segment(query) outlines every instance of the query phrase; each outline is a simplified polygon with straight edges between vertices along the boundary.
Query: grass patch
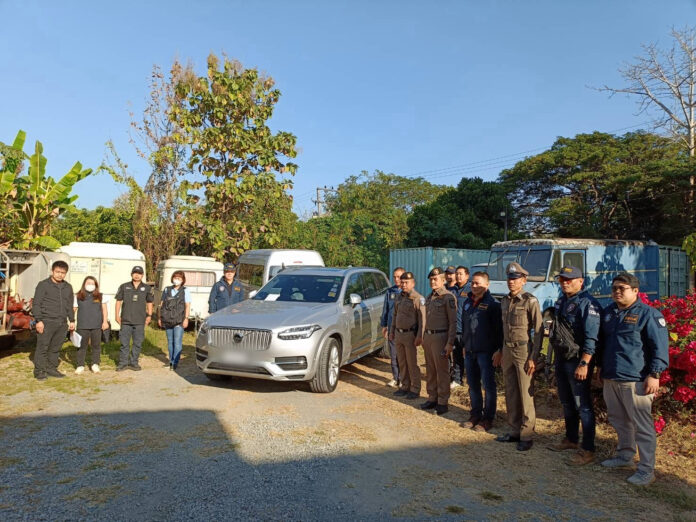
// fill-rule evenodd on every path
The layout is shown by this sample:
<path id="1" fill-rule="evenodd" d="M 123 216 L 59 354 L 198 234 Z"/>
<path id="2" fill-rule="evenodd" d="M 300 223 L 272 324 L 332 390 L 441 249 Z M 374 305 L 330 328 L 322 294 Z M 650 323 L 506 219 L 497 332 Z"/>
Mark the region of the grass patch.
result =
<path id="1" fill-rule="evenodd" d="M 455 505 L 450 505 L 445 508 L 445 509 L 448 513 L 459 514 L 465 513 L 465 509 L 463 507 Z"/>
<path id="2" fill-rule="evenodd" d="M 504 498 L 500 495 L 489 491 L 483 491 L 479 493 L 479 495 L 482 499 L 490 501 L 502 501 L 503 499 Z"/>
<path id="3" fill-rule="evenodd" d="M 656 483 L 646 487 L 634 488 L 639 495 L 644 497 L 658 500 L 682 511 L 691 511 L 696 510 L 696 495 L 679 488 L 673 484 Z"/>
<path id="4" fill-rule="evenodd" d="M 83 487 L 79 489 L 74 493 L 68 496 L 63 497 L 64 500 L 69 501 L 81 501 L 91 505 L 101 505 L 129 493 L 120 486 L 116 485 L 106 487 Z"/>
<path id="5" fill-rule="evenodd" d="M 23 459 L 11 457 L 4 456 L 0 456 L 0 470 L 18 465 L 23 463 L 24 461 Z"/>

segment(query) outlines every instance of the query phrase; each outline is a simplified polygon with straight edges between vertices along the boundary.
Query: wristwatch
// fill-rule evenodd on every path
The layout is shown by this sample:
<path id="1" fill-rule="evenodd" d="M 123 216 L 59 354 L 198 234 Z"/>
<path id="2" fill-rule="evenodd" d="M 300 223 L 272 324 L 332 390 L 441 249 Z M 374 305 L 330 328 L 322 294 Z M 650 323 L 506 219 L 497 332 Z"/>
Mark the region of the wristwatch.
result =
<path id="1" fill-rule="evenodd" d="M 580 367 L 584 367 L 588 366 L 588 364 L 585 360 L 581 360 L 578 365 Z"/>
<path id="2" fill-rule="evenodd" d="M 660 379 L 661 373 L 659 372 L 652 372 L 648 375 L 651 375 L 649 376 L 656 379 Z"/>

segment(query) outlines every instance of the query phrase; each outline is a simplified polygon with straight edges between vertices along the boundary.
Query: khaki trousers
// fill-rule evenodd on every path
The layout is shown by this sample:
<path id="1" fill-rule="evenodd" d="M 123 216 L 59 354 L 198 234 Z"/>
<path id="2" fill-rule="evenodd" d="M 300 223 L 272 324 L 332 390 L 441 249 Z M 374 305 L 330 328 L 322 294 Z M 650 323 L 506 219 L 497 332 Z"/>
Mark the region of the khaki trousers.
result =
<path id="1" fill-rule="evenodd" d="M 400 389 L 404 391 L 410 391 L 419 394 L 421 389 L 421 373 L 417 361 L 417 349 L 415 345 L 415 332 L 411 332 L 401 333 L 396 331 L 394 341 L 400 378 Z"/>
<path id="2" fill-rule="evenodd" d="M 508 422 L 513 429 L 512 436 L 520 436 L 520 440 L 527 441 L 532 439 L 535 423 L 535 409 L 532 388 L 532 378 L 525 373 L 524 366 L 528 358 L 528 350 L 527 345 L 513 347 L 503 346 L 502 366 L 505 388 L 505 394 Z"/>
<path id="3" fill-rule="evenodd" d="M 644 395 L 644 382 L 622 382 L 611 380 L 604 380 L 603 393 L 607 407 L 608 419 L 618 434 L 618 443 L 615 454 L 618 457 L 632 462 L 637 449 L 639 456 L 638 470 L 643 472 L 652 473 L 655 467 L 656 435 L 651 411 L 654 394 Z"/>
<path id="4" fill-rule="evenodd" d="M 426 364 L 426 388 L 429 402 L 436 402 L 441 405 L 447 405 L 450 395 L 450 385 L 449 358 L 442 355 L 447 339 L 447 332 L 436 334 L 424 334 L 423 342 Z"/>

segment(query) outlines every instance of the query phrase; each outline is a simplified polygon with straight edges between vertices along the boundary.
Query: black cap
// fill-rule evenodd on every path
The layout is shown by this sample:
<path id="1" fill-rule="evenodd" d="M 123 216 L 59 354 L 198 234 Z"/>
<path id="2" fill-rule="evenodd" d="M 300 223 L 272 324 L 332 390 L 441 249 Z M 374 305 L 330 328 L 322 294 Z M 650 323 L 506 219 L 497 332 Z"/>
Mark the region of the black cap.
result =
<path id="1" fill-rule="evenodd" d="M 412 272 L 408 271 L 403 273 L 402 273 L 400 277 L 401 280 L 413 280 L 414 278 L 414 276 Z"/>
<path id="2" fill-rule="evenodd" d="M 235 272 L 236 270 L 236 265 L 233 263 L 226 263 L 224 266 L 223 271 L 226 272 Z"/>
<path id="3" fill-rule="evenodd" d="M 455 274 L 456 272 L 456 268 L 453 266 L 451 265 L 447 267 L 445 271 L 446 274 Z"/>
<path id="4" fill-rule="evenodd" d="M 559 278 L 570 279 L 583 278 L 582 272 L 579 268 L 572 266 L 564 266 L 560 271 L 558 275 Z"/>
<path id="5" fill-rule="evenodd" d="M 444 273 L 441 267 L 436 267 L 432 269 L 428 275 L 428 278 L 431 278 L 435 276 L 441 275 Z"/>
<path id="6" fill-rule="evenodd" d="M 132 268 L 131 274 L 135 273 L 144 274 L 144 270 L 142 266 L 137 265 Z"/>

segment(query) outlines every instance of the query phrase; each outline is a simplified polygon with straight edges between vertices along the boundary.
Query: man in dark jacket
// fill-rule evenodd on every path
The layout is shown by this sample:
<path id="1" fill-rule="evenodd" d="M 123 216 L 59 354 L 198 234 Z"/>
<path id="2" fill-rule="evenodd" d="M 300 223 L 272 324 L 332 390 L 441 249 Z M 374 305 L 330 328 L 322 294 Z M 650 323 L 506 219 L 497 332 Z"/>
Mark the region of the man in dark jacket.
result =
<path id="1" fill-rule="evenodd" d="M 154 295 L 151 287 L 142 281 L 144 274 L 143 266 L 133 266 L 131 274 L 132 280 L 123 284 L 118 288 L 115 298 L 116 302 L 115 315 L 116 321 L 121 325 L 120 336 L 121 345 L 119 363 L 116 370 L 122 371 L 128 368 L 138 371 L 142 369 L 138 362 L 145 335 L 145 328 L 151 321 L 153 307 Z M 132 338 L 132 354 L 130 345 Z"/>
<path id="2" fill-rule="evenodd" d="M 493 354 L 502 348 L 502 318 L 500 305 L 489 292 L 489 275 L 485 272 L 475 272 L 472 278 L 471 290 L 460 311 L 462 330 L 462 342 L 465 353 L 464 359 L 471 403 L 470 419 L 462 425 L 479 431 L 487 431 L 491 428 L 495 417 L 497 394 L 493 361 Z M 481 387 L 482 381 L 485 392 L 485 405 Z"/>
<path id="3" fill-rule="evenodd" d="M 380 323 L 382 328 L 382 333 L 389 347 L 393 379 L 387 385 L 391 387 L 399 387 L 399 370 L 396 346 L 394 341 L 389 339 L 389 333 L 393 319 L 394 307 L 396 301 L 401 291 L 401 276 L 406 270 L 401 267 L 397 267 L 393 272 L 393 277 L 394 285 L 387 289 L 385 296 Z"/>
<path id="4" fill-rule="evenodd" d="M 636 472 L 626 480 L 635 486 L 647 486 L 655 480 L 654 469 L 655 465 L 656 435 L 652 415 L 652 403 L 659 386 L 660 373 L 669 367 L 669 337 L 665 319 L 658 310 L 642 302 L 639 296 L 639 279 L 632 274 L 622 273 L 614 278 L 612 284 L 612 298 L 614 302 L 603 310 L 601 332 L 602 341 L 601 374 L 603 381 L 603 394 L 607 407 L 608 419 L 618 434 L 618 443 L 614 456 L 602 462 L 602 466 L 610 468 L 633 468 L 636 449 L 640 459 Z"/>
<path id="5" fill-rule="evenodd" d="M 595 418 L 593 407 L 590 384 L 594 366 L 594 356 L 599 335 L 601 307 L 596 299 L 583 289 L 584 280 L 582 271 L 578 267 L 566 266 L 561 269 L 558 278 L 562 294 L 555 304 L 555 315 L 549 341 L 554 351 L 555 371 L 559 399 L 563 407 L 566 432 L 565 438 L 559 443 L 548 446 L 552 451 L 578 450 L 568 463 L 575 466 L 588 464 L 594 461 Z M 582 426 L 582 446 L 578 448 L 580 423 Z"/>
<path id="6" fill-rule="evenodd" d="M 241 284 L 235 281 L 236 267 L 233 263 L 226 263 L 224 267 L 223 277 L 212 286 L 209 298 L 209 313 L 213 313 L 233 304 L 243 301 L 243 289 Z"/>
<path id="7" fill-rule="evenodd" d="M 72 286 L 64 280 L 68 270 L 68 264 L 63 261 L 55 261 L 52 266 L 51 276 L 47 279 L 41 281 L 36 288 L 32 306 L 32 312 L 36 321 L 37 344 L 34 356 L 34 377 L 39 380 L 45 380 L 48 376 L 61 378 L 65 375 L 58 371 L 59 353 L 67 333 L 66 322 L 70 322 L 68 328 L 71 332 L 75 327 L 73 303 L 74 298 Z"/>

